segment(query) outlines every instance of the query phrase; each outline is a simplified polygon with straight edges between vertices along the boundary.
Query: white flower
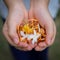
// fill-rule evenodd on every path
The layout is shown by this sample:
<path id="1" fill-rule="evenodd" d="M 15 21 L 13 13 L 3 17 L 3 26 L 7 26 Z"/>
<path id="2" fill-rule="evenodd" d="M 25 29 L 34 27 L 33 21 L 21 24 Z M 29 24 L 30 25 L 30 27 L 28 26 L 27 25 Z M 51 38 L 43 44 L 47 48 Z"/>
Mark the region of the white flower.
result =
<path id="1" fill-rule="evenodd" d="M 42 35 L 41 34 L 37 34 L 35 30 L 34 29 L 34 34 L 26 34 L 22 31 L 20 31 L 21 37 L 22 35 L 22 39 L 23 41 L 26 37 L 29 41 L 30 40 L 32 39 L 32 43 L 33 45 L 36 41 L 37 43 L 38 38 Z"/>
<path id="2" fill-rule="evenodd" d="M 41 34 L 37 34 L 35 30 L 34 31 L 34 37 L 32 41 L 32 43 L 33 45 L 36 41 L 37 43 L 38 38 L 42 35 Z"/>

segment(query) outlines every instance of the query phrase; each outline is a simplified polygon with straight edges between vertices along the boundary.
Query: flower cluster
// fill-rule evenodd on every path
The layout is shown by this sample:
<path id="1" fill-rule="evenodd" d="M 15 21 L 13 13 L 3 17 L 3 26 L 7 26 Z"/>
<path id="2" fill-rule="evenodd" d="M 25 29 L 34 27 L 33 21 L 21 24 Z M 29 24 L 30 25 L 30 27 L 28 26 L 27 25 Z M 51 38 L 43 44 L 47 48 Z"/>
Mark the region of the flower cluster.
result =
<path id="1" fill-rule="evenodd" d="M 33 19 L 32 19 L 27 22 L 29 23 L 19 25 L 18 27 L 17 25 L 17 33 L 20 41 L 25 42 L 29 43 L 27 42 L 31 41 L 33 43 L 31 44 L 38 43 L 44 41 L 45 41 L 46 37 L 46 33 L 45 29 L 41 27 L 38 21 L 39 20 Z"/>

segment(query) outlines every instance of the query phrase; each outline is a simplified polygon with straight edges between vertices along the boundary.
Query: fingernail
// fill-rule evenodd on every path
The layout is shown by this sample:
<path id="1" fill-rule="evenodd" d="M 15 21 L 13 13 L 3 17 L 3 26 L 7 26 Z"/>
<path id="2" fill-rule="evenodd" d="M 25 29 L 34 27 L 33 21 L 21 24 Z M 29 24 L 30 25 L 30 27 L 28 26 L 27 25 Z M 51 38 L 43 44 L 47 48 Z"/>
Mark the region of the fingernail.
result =
<path id="1" fill-rule="evenodd" d="M 15 38 L 14 41 L 15 44 L 18 44 L 19 42 L 19 40 Z"/>

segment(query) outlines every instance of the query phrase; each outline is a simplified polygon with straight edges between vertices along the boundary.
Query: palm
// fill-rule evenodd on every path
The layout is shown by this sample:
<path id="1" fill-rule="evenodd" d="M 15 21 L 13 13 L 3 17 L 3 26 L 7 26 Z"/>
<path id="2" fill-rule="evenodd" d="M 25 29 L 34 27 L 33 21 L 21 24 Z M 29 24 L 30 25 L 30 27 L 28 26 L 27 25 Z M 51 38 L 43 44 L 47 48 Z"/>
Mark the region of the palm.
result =
<path id="1" fill-rule="evenodd" d="M 55 25 L 48 11 L 48 8 L 47 10 L 44 6 L 44 8 L 39 6 L 32 6 L 29 12 L 29 17 L 32 18 L 37 18 L 35 19 L 39 20 L 40 25 L 44 28 L 45 28 L 46 32 L 46 41 L 44 42 L 39 43 L 36 47 L 35 49 L 39 51 L 42 50 L 43 50 L 47 47 L 53 43 L 55 37 L 56 31 L 55 32 L 56 28 L 55 30 Z"/>
<path id="2" fill-rule="evenodd" d="M 3 32 L 6 38 L 11 45 L 16 47 L 17 48 L 21 50 L 31 50 L 32 48 L 31 49 L 31 44 L 29 45 L 26 43 L 20 42 L 19 45 L 17 45 L 19 41 L 19 40 L 16 30 L 16 26 L 21 24 L 23 20 L 27 20 L 28 16 L 28 14 L 23 4 L 19 6 L 17 6 L 11 10 L 10 10 L 6 21 L 3 28 Z"/>

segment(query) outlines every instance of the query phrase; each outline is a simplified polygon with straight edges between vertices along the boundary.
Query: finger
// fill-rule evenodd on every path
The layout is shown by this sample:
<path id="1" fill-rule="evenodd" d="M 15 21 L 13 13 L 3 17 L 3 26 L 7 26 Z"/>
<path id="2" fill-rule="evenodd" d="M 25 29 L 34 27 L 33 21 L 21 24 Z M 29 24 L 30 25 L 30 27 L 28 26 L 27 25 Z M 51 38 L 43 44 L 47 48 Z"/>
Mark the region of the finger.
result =
<path id="1" fill-rule="evenodd" d="M 31 46 L 33 48 L 36 46 L 30 43 L 29 46 Z"/>
<path id="2" fill-rule="evenodd" d="M 17 25 L 20 25 L 21 21 L 22 23 L 23 18 L 21 16 L 17 21 L 17 18 L 14 22 L 14 20 L 9 21 L 8 28 L 8 33 L 12 40 L 17 44 L 18 44 L 19 40 L 18 35 L 16 29 Z M 11 25 L 12 24 L 14 25 Z"/>
<path id="3" fill-rule="evenodd" d="M 27 44 L 28 44 L 27 50 L 31 51 L 34 47 L 34 46 L 30 40 Z"/>
<path id="4" fill-rule="evenodd" d="M 16 50 L 17 49 L 21 51 L 31 51 L 26 48 L 20 47 L 17 48 L 16 46 Z"/>
<path id="5" fill-rule="evenodd" d="M 28 50 L 32 50 L 34 47 L 34 45 L 30 43 L 27 48 Z"/>
<path id="6" fill-rule="evenodd" d="M 21 51 L 29 51 L 27 49 L 23 48 L 15 48 Z"/>
<path id="7" fill-rule="evenodd" d="M 34 48 L 34 46 L 31 41 L 29 41 L 27 49 L 30 51 Z"/>
<path id="8" fill-rule="evenodd" d="M 51 40 L 52 40 L 54 33 L 54 29 L 53 24 L 54 23 L 50 22 L 48 24 L 47 23 L 45 27 L 46 31 L 46 44 L 49 45 Z"/>
<path id="9" fill-rule="evenodd" d="M 47 49 L 47 46 L 45 42 L 41 42 L 36 46 L 35 50 L 38 51 L 43 51 L 46 47 Z"/>
<path id="10" fill-rule="evenodd" d="M 45 42 L 41 42 L 37 45 L 42 48 L 43 48 L 47 46 Z"/>
<path id="11" fill-rule="evenodd" d="M 10 44 L 18 49 L 26 51 L 28 49 L 18 46 L 15 44 L 14 43 L 10 38 L 8 35 L 8 31 L 6 23 L 4 24 L 3 33 L 5 37 L 9 43 Z"/>
<path id="12" fill-rule="evenodd" d="M 29 43 L 25 42 L 19 42 L 18 46 L 26 48 L 28 50 L 33 50 L 31 49 L 35 46 L 33 45 L 32 44 L 30 40 Z"/>
<path id="13" fill-rule="evenodd" d="M 20 43 L 19 42 L 19 38 L 16 32 L 14 32 L 10 30 L 10 32 L 8 34 L 12 41 L 16 44 Z"/>
<path id="14" fill-rule="evenodd" d="M 18 46 L 23 47 L 28 47 L 28 44 L 24 42 L 20 42 L 19 41 Z"/>
<path id="15" fill-rule="evenodd" d="M 56 34 L 56 27 L 54 22 L 54 30 L 53 37 L 50 42 L 50 46 L 49 44 L 50 47 L 54 42 Z"/>
<path id="16" fill-rule="evenodd" d="M 32 50 L 32 47 L 29 45 L 22 43 L 21 42 L 18 46 L 20 47 L 20 49 L 29 51 Z M 25 45 L 25 46 L 24 47 L 24 45 Z"/>
<path id="17" fill-rule="evenodd" d="M 24 19 L 24 11 L 21 8 L 20 9 L 18 9 L 18 12 L 17 9 L 13 11 L 12 13 L 9 13 L 7 20 L 8 21 L 8 32 L 10 32 L 8 33 L 9 35 L 16 44 L 19 42 L 18 36 L 16 30 L 17 25 L 20 25 L 23 19 Z M 23 8 L 23 7 L 22 7 Z M 21 12 L 20 12 L 21 11 Z M 20 12 L 20 13 L 19 12 Z"/>
<path id="18" fill-rule="evenodd" d="M 8 35 L 8 31 L 7 24 L 5 22 L 3 29 L 3 33 L 8 42 L 13 46 L 16 46 L 13 42 L 9 37 Z"/>
<path id="19" fill-rule="evenodd" d="M 37 51 L 42 51 L 48 47 L 44 47 L 36 46 L 35 49 Z"/>

